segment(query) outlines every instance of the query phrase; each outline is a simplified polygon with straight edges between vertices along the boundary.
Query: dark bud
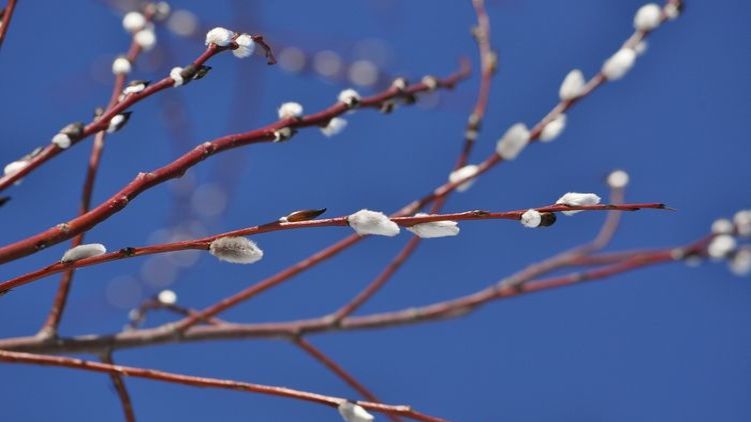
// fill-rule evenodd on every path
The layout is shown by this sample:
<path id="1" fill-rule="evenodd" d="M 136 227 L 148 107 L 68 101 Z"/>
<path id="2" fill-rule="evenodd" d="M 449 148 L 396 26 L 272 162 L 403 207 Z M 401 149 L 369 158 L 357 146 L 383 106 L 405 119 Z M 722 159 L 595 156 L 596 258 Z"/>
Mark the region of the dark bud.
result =
<path id="1" fill-rule="evenodd" d="M 61 128 L 60 133 L 67 135 L 71 140 L 76 140 L 80 139 L 83 135 L 85 125 L 81 122 L 75 122 L 67 125 L 62 129 Z"/>
<path id="2" fill-rule="evenodd" d="M 556 213 L 544 212 L 542 213 L 541 214 L 541 221 L 539 226 L 542 227 L 547 227 L 551 226 L 556 222 L 557 218 L 555 214 Z"/>
<path id="3" fill-rule="evenodd" d="M 120 249 L 118 252 L 124 256 L 128 256 L 129 257 L 134 256 L 135 252 L 135 248 L 131 247 L 127 247 Z"/>
<path id="4" fill-rule="evenodd" d="M 137 87 L 142 85 L 144 89 L 146 87 L 150 84 L 150 81 L 146 80 L 133 80 L 126 85 L 126 87 Z"/>
<path id="5" fill-rule="evenodd" d="M 381 104 L 380 111 L 385 114 L 389 114 L 393 111 L 395 107 L 395 103 L 392 101 L 386 101 Z"/>
<path id="6" fill-rule="evenodd" d="M 129 112 L 124 112 L 119 114 L 112 118 L 114 119 L 118 116 L 122 116 L 122 120 L 119 122 L 113 125 L 113 121 L 110 121 L 110 125 L 107 130 L 110 134 L 111 133 L 118 131 L 124 127 L 128 121 L 132 113 L 133 112 L 127 111 Z"/>
<path id="7" fill-rule="evenodd" d="M 7 289 L 5 290 L 0 290 L 0 297 L 1 297 L 7 294 L 11 291 L 11 289 Z"/>
<path id="8" fill-rule="evenodd" d="M 209 66 L 202 65 L 196 72 L 194 79 L 199 80 L 197 79 L 201 79 L 207 75 L 212 68 Z"/>
<path id="9" fill-rule="evenodd" d="M 417 99 L 416 95 L 408 93 L 402 96 L 404 103 L 410 105 L 416 103 Z"/>
<path id="10" fill-rule="evenodd" d="M 305 221 L 314 219 L 326 212 L 326 208 L 321 209 L 315 209 L 301 210 L 295 211 L 289 214 L 281 219 L 280 220 L 284 222 L 294 222 Z"/>
<path id="11" fill-rule="evenodd" d="M 1 207 L 8 202 L 11 198 L 12 197 L 6 196 L 4 197 L 0 197 L 0 207 Z"/>

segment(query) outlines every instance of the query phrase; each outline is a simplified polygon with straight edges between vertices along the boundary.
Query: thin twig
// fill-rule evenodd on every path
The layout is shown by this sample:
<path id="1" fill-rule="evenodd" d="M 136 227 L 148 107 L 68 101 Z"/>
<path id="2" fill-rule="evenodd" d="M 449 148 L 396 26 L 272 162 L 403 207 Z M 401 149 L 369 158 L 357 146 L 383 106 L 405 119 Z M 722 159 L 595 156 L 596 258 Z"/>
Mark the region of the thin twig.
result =
<path id="1" fill-rule="evenodd" d="M 120 400 L 123 410 L 126 422 L 135 422 L 136 420 L 131 399 L 126 386 L 120 374 L 114 371 L 109 373 L 111 380 Z M 102 354 L 101 359 L 102 362 L 109 365 L 114 365 L 111 351 L 108 350 Z"/>
<path id="2" fill-rule="evenodd" d="M 17 4 L 17 0 L 8 0 L 5 8 L 0 13 L 0 48 L 5 39 L 15 8 Z"/>

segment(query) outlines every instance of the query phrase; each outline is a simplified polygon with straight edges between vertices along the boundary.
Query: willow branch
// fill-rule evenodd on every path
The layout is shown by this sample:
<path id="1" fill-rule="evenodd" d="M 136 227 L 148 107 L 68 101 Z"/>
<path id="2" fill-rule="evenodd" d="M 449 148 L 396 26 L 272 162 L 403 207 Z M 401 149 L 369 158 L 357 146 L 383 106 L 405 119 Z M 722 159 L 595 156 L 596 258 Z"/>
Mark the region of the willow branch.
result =
<path id="1" fill-rule="evenodd" d="M 8 0 L 6 6 L 0 13 L 0 48 L 5 39 L 15 8 L 17 4 L 17 0 Z"/>
<path id="2" fill-rule="evenodd" d="M 278 130 L 285 128 L 295 129 L 314 126 L 324 126 L 333 118 L 350 110 L 348 105 L 340 101 L 325 110 L 298 118 L 292 117 L 279 120 L 262 128 L 238 134 L 228 135 L 203 143 L 171 163 L 150 172 L 138 174 L 135 179 L 110 198 L 87 213 L 27 238 L 0 248 L 0 264 L 23 257 L 55 244 L 62 242 L 90 229 L 125 208 L 129 202 L 148 189 L 172 179 L 182 176 L 187 170 L 205 159 L 220 152 L 247 145 L 274 141 Z M 403 89 L 393 86 L 374 96 L 363 98 L 359 104 L 359 108 L 379 108 L 387 101 L 402 98 L 410 98 L 419 93 L 430 90 L 431 86 L 422 82 L 410 85 Z M 458 82 L 466 77 L 469 70 L 465 62 L 460 71 L 444 79 L 437 80 L 437 88 L 451 88 Z M 157 84 L 146 88 L 145 92 Z"/>
<path id="3" fill-rule="evenodd" d="M 11 363 L 24 363 L 48 366 L 64 367 L 81 370 L 150 379 L 156 381 L 202 387 L 226 389 L 294 399 L 323 405 L 335 408 L 346 399 L 342 398 L 286 388 L 231 380 L 192 376 L 150 369 L 109 364 L 67 357 L 41 355 L 26 353 L 0 350 L 0 361 Z M 444 421 L 441 419 L 412 410 L 409 406 L 399 405 L 390 405 L 364 401 L 355 402 L 365 409 L 385 414 L 404 416 L 418 421 L 435 422 Z"/>
<path id="4" fill-rule="evenodd" d="M 136 418 L 134 412 L 131 399 L 126 386 L 120 374 L 116 372 L 110 372 L 110 378 L 121 402 L 126 422 L 135 422 Z M 105 364 L 114 365 L 111 351 L 107 351 L 102 354 L 101 361 Z"/>

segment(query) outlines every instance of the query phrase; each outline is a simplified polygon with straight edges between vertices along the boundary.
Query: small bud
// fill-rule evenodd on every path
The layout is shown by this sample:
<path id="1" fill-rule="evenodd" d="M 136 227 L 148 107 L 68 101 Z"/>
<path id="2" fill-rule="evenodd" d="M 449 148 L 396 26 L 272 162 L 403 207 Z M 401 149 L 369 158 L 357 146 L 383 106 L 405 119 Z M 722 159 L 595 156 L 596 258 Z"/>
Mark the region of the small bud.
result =
<path id="1" fill-rule="evenodd" d="M 434 238 L 452 236 L 458 235 L 460 231 L 457 222 L 448 220 L 442 220 L 440 221 L 436 221 L 416 224 L 410 227 L 406 227 L 406 229 L 421 238 Z M 428 216 L 430 214 L 420 213 L 416 213 L 416 217 Z"/>
<path id="2" fill-rule="evenodd" d="M 654 3 L 650 3 L 642 6 L 636 13 L 634 19 L 634 28 L 640 31 L 649 31 L 653 30 L 659 26 L 661 22 L 661 14 L 662 12 L 660 6 Z"/>
<path id="3" fill-rule="evenodd" d="M 282 104 L 278 110 L 278 115 L 280 119 L 295 118 L 300 118 L 303 114 L 303 109 L 302 105 L 296 102 L 287 102 Z"/>
<path id="4" fill-rule="evenodd" d="M 338 97 L 338 101 L 345 103 L 349 108 L 354 107 L 358 105 L 361 99 L 359 93 L 353 89 L 346 89 L 341 91 Z"/>
<path id="5" fill-rule="evenodd" d="M 180 67 L 173 67 L 170 72 L 170 76 L 173 80 L 174 81 L 173 86 L 176 87 L 183 85 L 184 81 L 184 79 L 182 73 L 184 69 Z"/>
<path id="6" fill-rule="evenodd" d="M 389 114 L 390 113 L 395 109 L 396 105 L 394 101 L 385 101 L 381 104 L 380 109 L 381 112 L 385 114 Z"/>
<path id="7" fill-rule="evenodd" d="M 19 161 L 14 161 L 8 164 L 4 168 L 4 176 L 11 176 L 16 173 L 20 171 L 28 165 L 28 161 L 24 160 L 17 160 Z"/>
<path id="8" fill-rule="evenodd" d="M 123 27 L 127 32 L 134 33 L 142 29 L 146 26 L 147 22 L 146 18 L 142 14 L 138 12 L 128 12 L 123 18 L 122 23 Z"/>
<path id="9" fill-rule="evenodd" d="M 528 144 L 530 136 L 528 129 L 523 123 L 518 123 L 511 126 L 499 140 L 496 147 L 496 151 L 499 156 L 505 160 L 514 160 L 526 146 Z"/>
<path id="10" fill-rule="evenodd" d="M 615 170 L 609 174 L 607 178 L 607 183 L 610 188 L 615 189 L 621 189 L 627 186 L 630 178 L 628 173 L 622 170 Z"/>
<path id="11" fill-rule="evenodd" d="M 210 30 L 206 35 L 205 44 L 208 45 L 212 43 L 223 47 L 228 46 L 232 42 L 232 38 L 236 35 L 234 32 L 224 28 L 217 27 Z"/>
<path id="12" fill-rule="evenodd" d="M 1 207 L 7 203 L 9 200 L 10 202 L 11 197 L 7 196 L 0 196 L 0 207 Z"/>
<path id="13" fill-rule="evenodd" d="M 248 57 L 252 55 L 255 49 L 255 42 L 249 34 L 244 33 L 239 36 L 235 39 L 235 43 L 239 46 L 232 51 L 233 55 L 238 58 L 244 58 Z"/>
<path id="14" fill-rule="evenodd" d="M 110 121 L 107 129 L 107 133 L 113 133 L 118 131 L 126 124 L 129 119 L 132 112 L 123 112 L 112 117 Z"/>
<path id="15" fill-rule="evenodd" d="M 741 210 L 736 213 L 733 218 L 734 223 L 736 228 L 737 234 L 742 237 L 747 237 L 751 236 L 751 210 Z"/>
<path id="16" fill-rule="evenodd" d="M 710 243 L 707 248 L 707 254 L 712 258 L 717 260 L 726 258 L 728 256 L 736 249 L 737 244 L 736 240 L 733 236 L 724 234 L 716 236 Z"/>
<path id="17" fill-rule="evenodd" d="M 366 411 L 364 408 L 352 402 L 348 401 L 344 401 L 338 405 L 338 410 L 344 421 L 349 422 L 374 422 L 374 416 Z"/>
<path id="18" fill-rule="evenodd" d="M 130 74 L 132 67 L 130 62 L 127 58 L 123 56 L 118 56 L 113 62 L 112 67 L 112 71 L 115 75 L 124 74 Z"/>
<path id="19" fill-rule="evenodd" d="M 157 41 L 155 32 L 150 28 L 139 30 L 134 36 L 134 41 L 145 51 L 151 50 L 155 46 Z"/>
<path id="20" fill-rule="evenodd" d="M 174 305 L 177 301 L 177 296 L 175 292 L 171 290 L 162 290 L 157 296 L 158 301 L 163 304 L 166 305 Z"/>
<path id="21" fill-rule="evenodd" d="M 718 235 L 725 234 L 733 234 L 735 226 L 730 220 L 726 219 L 718 219 L 713 222 L 711 229 L 712 234 Z"/>
<path id="22" fill-rule="evenodd" d="M 430 75 L 427 75 L 423 77 L 421 82 L 426 86 L 429 91 L 431 91 L 435 90 L 438 86 L 438 81 L 434 76 Z"/>
<path id="23" fill-rule="evenodd" d="M 279 219 L 280 222 L 295 222 L 312 220 L 326 212 L 326 208 L 322 209 L 315 209 L 303 210 L 295 211 Z"/>
<path id="24" fill-rule="evenodd" d="M 582 95 L 585 84 L 585 80 L 582 72 L 578 69 L 574 69 L 567 74 L 562 83 L 559 90 L 559 96 L 562 101 L 567 101 L 575 99 Z"/>
<path id="25" fill-rule="evenodd" d="M 391 86 L 395 88 L 400 91 L 404 91 L 407 88 L 408 84 L 406 79 L 401 77 L 394 79 Z"/>
<path id="26" fill-rule="evenodd" d="M 530 209 L 521 215 L 520 221 L 523 226 L 530 228 L 534 228 L 539 227 L 542 221 L 542 217 L 541 213 L 534 209 Z"/>
<path id="27" fill-rule="evenodd" d="M 347 220 L 349 224 L 355 231 L 359 235 L 366 235 L 370 234 L 388 236 L 390 237 L 395 236 L 400 232 L 399 226 L 388 218 L 384 213 L 363 209 L 348 216 Z"/>
<path id="28" fill-rule="evenodd" d="M 728 262 L 729 268 L 734 275 L 741 276 L 746 276 L 751 274 L 751 248 L 746 247 L 738 250 Z"/>
<path id="29" fill-rule="evenodd" d="M 560 197 L 556 202 L 556 204 L 561 204 L 571 206 L 582 206 L 595 205 L 600 203 L 601 199 L 599 196 L 593 193 L 583 193 L 569 192 Z M 581 212 L 581 210 L 576 210 L 572 211 L 563 211 L 563 215 L 564 214 L 568 216 Z"/>
<path id="30" fill-rule="evenodd" d="M 335 117 L 330 120 L 326 126 L 321 128 L 321 131 L 325 136 L 330 137 L 336 135 L 340 133 L 345 129 L 347 125 L 347 121 L 344 119 L 339 117 Z"/>
<path id="31" fill-rule="evenodd" d="M 77 140 L 81 138 L 83 134 L 84 128 L 84 124 L 80 122 L 76 122 L 67 125 L 58 133 L 52 138 L 52 142 L 60 148 L 63 149 L 67 149 L 71 145 L 73 140 Z"/>
<path id="32" fill-rule="evenodd" d="M 209 249 L 211 254 L 218 258 L 221 261 L 240 264 L 250 264 L 259 261 L 263 256 L 263 251 L 252 241 L 244 237 L 222 237 L 211 242 Z"/>
<path id="33" fill-rule="evenodd" d="M 637 56 L 641 56 L 645 54 L 648 48 L 648 43 L 646 40 L 642 40 L 634 46 L 634 50 L 637 55 Z"/>
<path id="34" fill-rule="evenodd" d="M 77 261 L 83 259 L 102 255 L 106 253 L 106 247 L 101 244 L 96 243 L 92 244 L 86 244 L 77 246 L 67 250 L 64 254 L 60 261 L 62 263 L 67 263 Z"/>
<path id="35" fill-rule="evenodd" d="M 456 190 L 459 192 L 463 192 L 467 190 L 475 182 L 474 177 L 477 173 L 479 169 L 477 165 L 470 164 L 460 168 L 454 171 L 449 174 L 449 180 L 452 184 L 461 180 L 468 179 L 468 180 L 461 184 L 457 186 Z"/>
<path id="36" fill-rule="evenodd" d="M 673 3 L 669 3 L 667 4 L 666 4 L 663 10 L 664 10 L 665 15 L 668 20 L 674 20 L 678 18 L 681 12 L 681 9 Z"/>
<path id="37" fill-rule="evenodd" d="M 195 73 L 193 77 L 194 80 L 198 80 L 201 79 L 207 75 L 212 68 L 209 66 L 202 65 Z"/>
<path id="38" fill-rule="evenodd" d="M 636 53 L 631 48 L 622 48 L 607 60 L 603 65 L 601 71 L 608 80 L 618 80 L 625 76 L 635 63 Z"/>
<path id="39" fill-rule="evenodd" d="M 274 138 L 274 142 L 282 142 L 287 140 L 291 138 L 296 132 L 296 131 L 289 127 L 283 127 L 273 132 Z"/>
<path id="40" fill-rule="evenodd" d="M 150 82 L 145 80 L 134 80 L 129 83 L 122 91 L 122 97 L 126 96 L 130 94 L 133 94 L 141 92 L 148 86 Z"/>
<path id="41" fill-rule="evenodd" d="M 547 227 L 551 226 L 556 222 L 557 218 L 555 214 L 556 213 L 544 212 L 542 213 L 541 214 L 541 220 L 540 227 Z"/>
<path id="42" fill-rule="evenodd" d="M 162 1 L 158 3 L 151 3 L 147 5 L 147 8 L 152 10 L 153 15 L 153 19 L 160 21 L 166 19 L 169 15 L 171 11 L 171 6 L 166 1 Z"/>
<path id="43" fill-rule="evenodd" d="M 545 142 L 549 142 L 553 140 L 559 136 L 565 128 L 567 120 L 566 114 L 560 114 L 545 125 L 542 130 L 540 134 L 540 141 Z"/>

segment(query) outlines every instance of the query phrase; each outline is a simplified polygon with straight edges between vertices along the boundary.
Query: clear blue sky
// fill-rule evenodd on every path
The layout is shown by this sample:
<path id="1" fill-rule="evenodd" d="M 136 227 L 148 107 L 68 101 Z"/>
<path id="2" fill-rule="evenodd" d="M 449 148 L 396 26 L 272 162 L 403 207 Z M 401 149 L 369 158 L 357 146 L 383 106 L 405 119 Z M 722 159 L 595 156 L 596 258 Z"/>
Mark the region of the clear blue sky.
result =
<path id="1" fill-rule="evenodd" d="M 310 339 L 388 402 L 410 404 L 423 411 L 457 421 L 748 421 L 751 417 L 751 283 L 732 276 L 722 263 L 690 268 L 679 264 L 625 274 L 606 281 L 497 302 L 463 319 L 386 330 L 322 335 Z M 568 130 L 552 144 L 529 148 L 518 160 L 488 173 L 469 191 L 452 197 L 445 210 L 512 209 L 547 204 L 569 190 L 606 193 L 601 180 L 611 168 L 630 171 L 629 200 L 666 202 L 679 211 L 628 213 L 611 250 L 679 245 L 704 234 L 713 220 L 751 205 L 749 154 L 751 4 L 742 0 L 690 1 L 684 16 L 653 34 L 647 53 L 624 80 L 604 87 L 570 112 Z M 187 213 L 188 226 L 210 234 L 270 221 L 294 209 L 328 207 L 331 217 L 366 208 L 392 211 L 443 182 L 455 159 L 479 78 L 474 78 L 441 97 L 437 108 L 405 107 L 387 117 L 368 110 L 349 116 L 350 125 L 342 135 L 328 140 L 315 130 L 304 131 L 287 144 L 246 147 L 208 160 L 188 174 L 194 185 L 186 196 L 205 206 L 215 186 L 230 197 L 220 215 Z M 0 158 L 6 163 L 45 143 L 67 122 L 88 119 L 93 108 L 107 101 L 111 84 L 109 63 L 129 43 L 118 14 L 100 2 L 21 1 L 0 55 Z M 265 34 L 272 46 L 295 46 L 310 52 L 332 50 L 349 61 L 358 60 L 363 41 L 377 39 L 385 45 L 384 71 L 413 77 L 453 72 L 460 56 L 477 57 L 468 30 L 475 20 L 469 1 L 255 1 L 184 2 L 206 24 Z M 261 57 L 240 61 L 228 54 L 213 59 L 209 78 L 138 105 L 127 128 L 109 139 L 93 202 L 102 201 L 139 172 L 163 165 L 198 142 L 272 121 L 279 103 L 295 99 L 312 112 L 330 104 L 345 84 L 265 66 Z M 515 122 L 535 123 L 555 103 L 560 80 L 574 66 L 591 75 L 630 33 L 633 13 L 641 3 L 633 0 L 489 1 L 493 43 L 502 59 L 474 160 L 487 156 L 506 127 Z M 180 304 L 203 308 L 349 234 L 343 227 L 257 236 L 266 258 L 251 267 L 219 263 L 206 254 L 190 267 L 178 267 L 173 260 L 134 259 L 79 271 L 62 331 L 64 335 L 118 331 L 127 320 L 127 310 L 107 299 L 154 294 L 162 282 L 178 293 Z M 563 220 L 549 230 L 526 230 L 514 222 L 466 222 L 459 237 L 426 241 L 386 289 L 362 309 L 362 313 L 396 309 L 453 297 L 477 290 L 526 265 L 591 238 L 605 216 L 590 212 Z M 309 357 L 284 341 L 226 341 L 125 350 L 114 356 L 122 364 L 286 386 L 347 397 L 356 395 Z M 224 315 L 228 319 L 249 322 L 311 317 L 333 311 L 364 286 L 408 239 L 404 236 L 373 239 Z M 0 372 L 3 421 L 120 420 L 122 411 L 105 375 L 2 363 Z M 339 420 L 335 412 L 324 407 L 277 398 L 127 379 L 139 420 Z M 10 190 L 14 199 L 1 209 L 0 243 L 8 243 L 75 216 L 89 145 L 87 140 Z M 121 213 L 92 230 L 87 238 L 115 248 L 149 243 L 186 216 L 171 205 L 178 185 L 168 184 L 142 195 Z M 50 304 L 58 279 L 49 278 L 2 297 L 0 337 L 35 333 Z M 202 52 L 202 40 L 186 40 L 159 29 L 162 53 L 146 54 L 133 76 L 151 80 Z M 57 260 L 67 246 L 59 246 L 0 268 L 3 280 Z M 190 122 L 179 141 L 166 128 L 162 112 L 174 99 L 185 101 Z M 164 314 L 153 314 L 148 325 L 168 321 Z"/>

